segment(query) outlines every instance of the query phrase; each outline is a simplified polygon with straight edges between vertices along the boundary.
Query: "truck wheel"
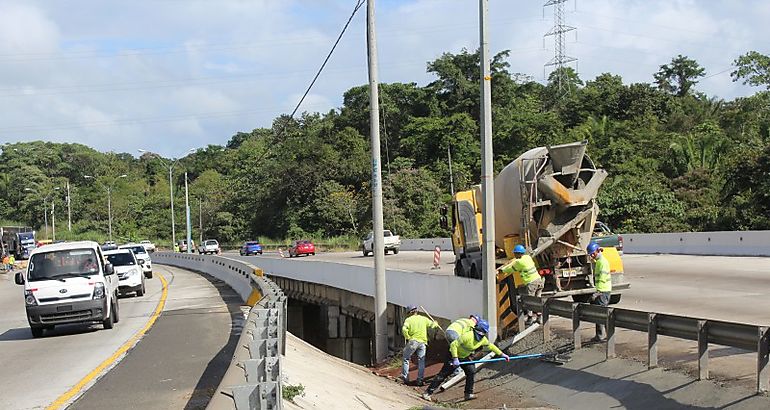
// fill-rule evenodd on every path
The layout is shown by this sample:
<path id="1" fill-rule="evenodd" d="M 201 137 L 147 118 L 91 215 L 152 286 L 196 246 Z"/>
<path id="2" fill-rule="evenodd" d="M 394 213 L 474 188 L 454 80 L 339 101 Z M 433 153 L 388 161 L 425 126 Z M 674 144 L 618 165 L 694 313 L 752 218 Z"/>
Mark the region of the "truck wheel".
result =
<path id="1" fill-rule="evenodd" d="M 151 270 L 150 272 L 146 272 L 145 274 L 145 278 L 150 279 L 154 278 L 153 277 L 153 273 Z"/>
<path id="2" fill-rule="evenodd" d="M 137 297 L 141 297 L 143 296 L 145 292 L 145 287 L 143 283 L 142 286 L 136 291 L 136 295 Z"/>
<path id="3" fill-rule="evenodd" d="M 610 297 L 609 304 L 616 304 L 620 302 L 622 294 L 612 294 Z"/>
<path id="4" fill-rule="evenodd" d="M 42 336 L 44 332 L 44 329 L 41 327 L 31 327 L 30 329 L 33 337 L 36 338 L 38 338 Z"/>
<path id="5" fill-rule="evenodd" d="M 393 250 L 393 254 L 397 254 L 399 253 L 399 249 L 398 248 L 394 248 Z"/>
<path id="6" fill-rule="evenodd" d="M 114 319 L 113 318 L 114 323 L 118 323 L 120 319 L 119 314 L 119 310 L 120 310 L 119 306 L 119 302 L 116 296 L 115 300 Z"/>
<path id="7" fill-rule="evenodd" d="M 384 255 L 387 255 L 388 253 L 388 249 L 386 249 L 388 248 L 384 249 Z"/>
<path id="8" fill-rule="evenodd" d="M 362 251 L 364 257 L 367 257 L 369 253 L 365 248 Z"/>

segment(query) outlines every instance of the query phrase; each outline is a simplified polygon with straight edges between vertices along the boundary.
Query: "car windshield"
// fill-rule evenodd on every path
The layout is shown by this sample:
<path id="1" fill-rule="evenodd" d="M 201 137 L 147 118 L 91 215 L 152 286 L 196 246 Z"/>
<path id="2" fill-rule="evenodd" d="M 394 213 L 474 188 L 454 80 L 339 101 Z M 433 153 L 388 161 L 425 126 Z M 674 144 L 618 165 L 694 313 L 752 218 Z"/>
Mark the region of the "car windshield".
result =
<path id="1" fill-rule="evenodd" d="M 205 241 L 205 245 L 218 245 L 218 242 L 215 240 L 207 240 L 209 241 Z"/>
<path id="2" fill-rule="evenodd" d="M 246 245 L 249 246 L 254 246 L 259 244 L 259 242 L 247 242 Z"/>
<path id="3" fill-rule="evenodd" d="M 88 276 L 97 274 L 99 270 L 99 266 L 97 262 L 97 257 L 93 249 L 87 248 L 85 249 L 74 249 L 42 253 L 34 254 L 29 262 L 28 273 L 28 280 L 33 281 L 59 279 L 76 276 Z"/>
<path id="4" fill-rule="evenodd" d="M 143 246 L 132 246 L 130 247 L 126 247 L 122 249 L 128 249 L 134 252 L 134 254 L 143 254 L 147 252 Z"/>
<path id="5" fill-rule="evenodd" d="M 106 255 L 107 260 L 114 266 L 132 266 L 136 264 L 133 256 L 129 253 L 118 253 Z"/>

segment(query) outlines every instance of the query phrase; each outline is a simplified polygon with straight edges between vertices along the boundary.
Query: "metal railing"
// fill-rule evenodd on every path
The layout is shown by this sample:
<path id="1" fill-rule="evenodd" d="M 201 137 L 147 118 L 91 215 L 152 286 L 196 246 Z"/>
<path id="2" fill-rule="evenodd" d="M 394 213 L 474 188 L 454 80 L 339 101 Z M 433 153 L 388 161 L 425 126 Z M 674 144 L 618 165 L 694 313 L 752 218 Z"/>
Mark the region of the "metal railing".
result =
<path id="1" fill-rule="evenodd" d="M 607 332 L 606 358 L 615 358 L 616 328 L 623 328 L 648 333 L 648 368 L 658 367 L 658 334 L 698 342 L 698 373 L 701 380 L 709 378 L 709 360 L 708 347 L 709 343 L 734 347 L 757 352 L 757 393 L 767 393 L 770 382 L 770 332 L 768 326 L 755 325 L 643 311 L 570 302 L 562 300 L 521 295 L 518 299 L 519 311 L 530 310 L 542 313 L 543 337 L 546 342 L 551 339 L 551 324 L 549 319 L 551 315 L 572 319 L 572 329 L 575 349 L 579 349 L 582 344 L 579 326 L 583 322 L 606 325 Z M 524 329 L 525 315 L 519 315 L 519 328 Z"/>

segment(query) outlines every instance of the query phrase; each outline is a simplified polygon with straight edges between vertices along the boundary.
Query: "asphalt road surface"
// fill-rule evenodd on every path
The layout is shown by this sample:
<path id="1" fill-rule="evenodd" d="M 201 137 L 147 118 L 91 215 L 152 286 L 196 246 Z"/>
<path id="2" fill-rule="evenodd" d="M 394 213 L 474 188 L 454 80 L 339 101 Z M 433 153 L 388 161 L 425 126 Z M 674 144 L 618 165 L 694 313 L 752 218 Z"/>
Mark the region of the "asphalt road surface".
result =
<path id="1" fill-rule="evenodd" d="M 752 257 L 729 257 L 670 255 L 623 255 L 626 279 L 631 283 L 631 288 L 625 292 L 618 306 L 635 309 L 757 324 L 770 324 L 770 300 L 767 296 L 770 291 L 770 258 Z M 396 255 L 390 254 L 385 257 L 386 268 L 433 274 L 453 274 L 453 255 L 451 251 L 441 252 L 440 269 L 433 269 L 433 251 L 403 251 Z M 361 266 L 373 267 L 374 260 L 373 256 L 365 257 L 359 252 L 329 252 L 289 259 L 301 263 L 317 260 Z M 235 253 L 226 253 L 225 256 L 247 261 L 258 266 L 260 258 L 280 258 L 279 253 L 267 253 L 263 255 L 242 257 Z"/>
<path id="2" fill-rule="evenodd" d="M 73 325 L 61 326 L 34 340 L 27 325 L 21 287 L 14 284 L 12 275 L 0 274 L 0 360 L 0 384 L 3 392 L 0 396 L 0 409 L 29 409 L 46 407 L 88 375 L 146 325 L 161 298 L 162 288 L 159 275 L 163 275 L 168 282 L 168 294 L 164 310 L 154 325 L 138 344 L 95 382 L 70 408 L 202 408 L 228 366 L 239 328 L 231 324 L 243 322 L 237 297 L 227 286 L 195 273 L 158 265 L 153 279 L 147 281 L 147 293 L 142 297 L 124 297 L 120 299 L 120 322 L 111 330 L 103 330 L 100 325 Z"/>

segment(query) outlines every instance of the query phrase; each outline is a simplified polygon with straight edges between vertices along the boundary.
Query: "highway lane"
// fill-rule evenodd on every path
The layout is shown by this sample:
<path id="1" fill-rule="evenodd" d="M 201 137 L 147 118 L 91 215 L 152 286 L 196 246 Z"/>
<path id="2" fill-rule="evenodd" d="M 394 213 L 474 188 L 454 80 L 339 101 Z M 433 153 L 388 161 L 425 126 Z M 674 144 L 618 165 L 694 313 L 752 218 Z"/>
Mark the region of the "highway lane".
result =
<path id="1" fill-rule="evenodd" d="M 22 287 L 15 284 L 11 274 L 0 274 L 0 364 L 0 382 L 3 392 L 0 396 L 0 409 L 28 409 L 45 407 L 68 390 L 117 350 L 145 325 L 160 300 L 162 289 L 161 282 L 157 276 L 147 282 L 147 293 L 142 298 L 132 297 L 120 299 L 120 321 L 112 330 L 103 330 L 101 325 L 72 325 L 58 326 L 52 331 L 47 331 L 42 338 L 33 339 L 28 326 L 24 305 Z"/>
<path id="2" fill-rule="evenodd" d="M 758 324 L 770 324 L 770 272 L 770 257 L 728 257 L 673 255 L 623 255 L 626 279 L 631 283 L 631 289 L 625 292 L 618 306 L 627 308 L 701 317 Z M 431 274 L 453 274 L 453 255 L 451 251 L 441 251 L 440 269 L 432 269 L 433 251 L 403 251 L 396 255 L 386 255 L 385 262 L 387 268 Z M 305 257 L 291 258 L 292 263 L 309 263 L 313 261 L 335 262 L 359 266 L 373 267 L 373 257 L 363 257 L 360 252 L 329 252 Z M 277 253 L 267 253 L 263 255 L 242 257 L 235 253 L 227 253 L 223 256 L 248 261 L 258 266 L 259 258 L 281 258 Z"/>
<path id="3" fill-rule="evenodd" d="M 243 317 L 238 296 L 222 282 L 180 269 L 156 265 L 154 279 L 147 281 L 147 294 L 142 297 L 124 297 L 120 299 L 120 322 L 111 330 L 103 330 L 100 325 L 71 325 L 59 327 L 38 339 L 33 339 L 27 325 L 21 287 L 14 284 L 12 275 L 0 274 L 0 308 L 4 312 L 0 319 L 0 383 L 3 387 L 0 397 L 0 409 L 23 409 L 44 408 L 70 389 L 112 355 L 145 326 L 158 305 L 162 291 L 160 274 L 168 281 L 168 294 L 162 314 L 135 347 L 86 385 L 86 390 L 78 400 L 71 404 L 71 408 L 165 408 L 204 407 L 229 364 Z"/>

